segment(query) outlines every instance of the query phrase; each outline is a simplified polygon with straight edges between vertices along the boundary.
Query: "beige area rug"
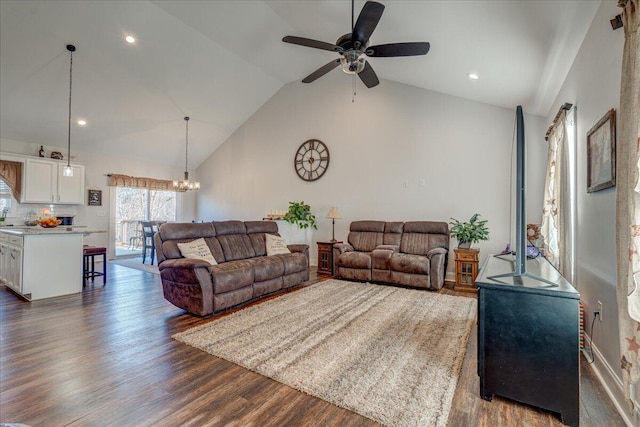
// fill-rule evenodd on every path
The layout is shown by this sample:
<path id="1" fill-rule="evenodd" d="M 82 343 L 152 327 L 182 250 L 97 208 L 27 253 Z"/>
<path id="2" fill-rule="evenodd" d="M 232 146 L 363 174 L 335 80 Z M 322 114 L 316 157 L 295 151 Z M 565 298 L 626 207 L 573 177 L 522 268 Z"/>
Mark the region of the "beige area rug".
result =
<path id="1" fill-rule="evenodd" d="M 108 262 L 118 265 L 159 275 L 160 274 L 157 265 L 150 265 L 150 261 L 148 257 L 145 264 L 142 263 L 142 257 L 135 257 L 133 258 L 122 258 L 111 260 Z"/>
<path id="2" fill-rule="evenodd" d="M 331 280 L 241 310 L 230 315 L 172 336 L 177 340 L 239 365 L 388 426 L 446 426 L 469 335 L 476 312 L 476 299 L 437 294 L 427 291 Z"/>

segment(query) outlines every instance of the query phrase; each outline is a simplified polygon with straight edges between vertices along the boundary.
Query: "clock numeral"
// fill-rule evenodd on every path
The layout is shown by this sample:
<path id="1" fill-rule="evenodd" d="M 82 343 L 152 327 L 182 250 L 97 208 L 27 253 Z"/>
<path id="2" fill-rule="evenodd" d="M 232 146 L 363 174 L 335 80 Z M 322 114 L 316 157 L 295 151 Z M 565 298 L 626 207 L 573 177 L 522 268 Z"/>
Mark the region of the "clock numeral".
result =
<path id="1" fill-rule="evenodd" d="M 313 140 L 310 141 L 309 149 L 312 150 L 315 148 L 315 141 Z"/>
<path id="2" fill-rule="evenodd" d="M 320 159 L 318 160 L 323 161 L 327 161 L 328 159 L 328 157 L 320 157 Z"/>
<path id="3" fill-rule="evenodd" d="M 303 160 L 301 159 L 297 160 L 294 162 L 297 164 L 302 164 L 303 162 Z"/>

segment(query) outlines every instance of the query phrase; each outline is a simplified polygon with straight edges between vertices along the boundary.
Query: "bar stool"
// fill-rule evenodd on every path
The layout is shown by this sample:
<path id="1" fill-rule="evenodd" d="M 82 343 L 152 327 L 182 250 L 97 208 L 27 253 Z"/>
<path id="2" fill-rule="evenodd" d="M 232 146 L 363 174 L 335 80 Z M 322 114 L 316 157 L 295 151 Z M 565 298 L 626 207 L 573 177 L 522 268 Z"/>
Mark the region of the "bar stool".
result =
<path id="1" fill-rule="evenodd" d="M 107 279 L 106 248 L 102 247 L 85 246 L 83 249 L 83 256 L 84 260 L 83 265 L 83 287 L 85 287 L 87 279 L 91 278 L 92 284 L 97 276 L 103 276 L 103 283 L 106 284 Z M 102 257 L 103 265 L 103 269 L 102 273 L 95 271 L 95 257 L 101 255 Z"/>

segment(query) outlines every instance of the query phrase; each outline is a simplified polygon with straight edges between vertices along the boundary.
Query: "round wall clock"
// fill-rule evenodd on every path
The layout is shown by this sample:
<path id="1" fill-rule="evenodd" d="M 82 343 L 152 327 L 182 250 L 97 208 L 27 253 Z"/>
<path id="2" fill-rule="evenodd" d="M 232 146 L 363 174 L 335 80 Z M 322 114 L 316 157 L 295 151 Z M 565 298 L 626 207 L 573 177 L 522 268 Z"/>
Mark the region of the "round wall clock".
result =
<path id="1" fill-rule="evenodd" d="M 306 181 L 314 181 L 323 176 L 329 166 L 330 156 L 327 146 L 321 141 L 314 139 L 310 139 L 302 144 L 298 149 L 294 158 L 294 167 L 299 177 Z"/>

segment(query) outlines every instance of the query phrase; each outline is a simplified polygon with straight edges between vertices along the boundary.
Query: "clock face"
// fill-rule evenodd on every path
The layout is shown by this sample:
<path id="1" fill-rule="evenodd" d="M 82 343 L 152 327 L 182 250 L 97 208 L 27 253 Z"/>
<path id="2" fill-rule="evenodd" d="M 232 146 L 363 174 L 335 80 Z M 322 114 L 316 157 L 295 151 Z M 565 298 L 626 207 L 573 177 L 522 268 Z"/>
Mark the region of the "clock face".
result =
<path id="1" fill-rule="evenodd" d="M 310 139 L 302 144 L 297 151 L 294 160 L 294 167 L 299 177 L 306 181 L 314 181 L 323 176 L 329 166 L 330 156 L 327 146 L 321 141 L 314 139 Z"/>

